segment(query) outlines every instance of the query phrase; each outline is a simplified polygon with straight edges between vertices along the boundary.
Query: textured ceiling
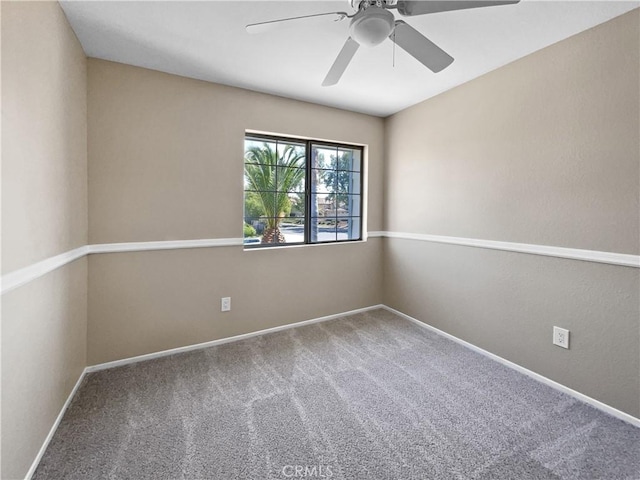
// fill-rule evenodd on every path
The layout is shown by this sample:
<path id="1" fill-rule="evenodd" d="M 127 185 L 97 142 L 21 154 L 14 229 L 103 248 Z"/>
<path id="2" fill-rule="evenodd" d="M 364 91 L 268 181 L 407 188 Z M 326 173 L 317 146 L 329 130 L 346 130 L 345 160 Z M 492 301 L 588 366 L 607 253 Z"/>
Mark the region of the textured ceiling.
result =
<path id="1" fill-rule="evenodd" d="M 262 1 L 159 2 L 155 1 L 68 1 L 61 4 L 87 55 L 94 57 L 181 75 L 380 116 L 387 116 L 531 53 L 638 7 L 638 1 L 547 1 L 525 0 L 515 5 L 446 12 L 404 19 L 455 58 L 452 66 L 437 74 L 433 73 L 388 41 L 374 48 L 360 48 L 338 85 L 322 88 L 321 83 L 348 35 L 348 22 L 318 21 L 258 35 L 248 35 L 244 28 L 246 24 L 284 17 L 336 11 L 353 12 L 349 1 Z"/>

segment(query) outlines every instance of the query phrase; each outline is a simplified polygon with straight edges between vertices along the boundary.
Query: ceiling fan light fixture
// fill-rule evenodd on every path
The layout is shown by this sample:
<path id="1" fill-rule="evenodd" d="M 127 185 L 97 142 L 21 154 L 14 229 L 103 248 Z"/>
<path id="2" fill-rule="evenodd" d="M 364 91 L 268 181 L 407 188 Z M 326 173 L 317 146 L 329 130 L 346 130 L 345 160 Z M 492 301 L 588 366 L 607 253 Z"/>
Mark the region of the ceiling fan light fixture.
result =
<path id="1" fill-rule="evenodd" d="M 350 26 L 350 36 L 361 45 L 366 46 L 376 46 L 386 39 L 393 32 L 395 18 L 392 13 L 385 9 L 376 6 L 372 6 L 359 12 L 352 18 Z"/>

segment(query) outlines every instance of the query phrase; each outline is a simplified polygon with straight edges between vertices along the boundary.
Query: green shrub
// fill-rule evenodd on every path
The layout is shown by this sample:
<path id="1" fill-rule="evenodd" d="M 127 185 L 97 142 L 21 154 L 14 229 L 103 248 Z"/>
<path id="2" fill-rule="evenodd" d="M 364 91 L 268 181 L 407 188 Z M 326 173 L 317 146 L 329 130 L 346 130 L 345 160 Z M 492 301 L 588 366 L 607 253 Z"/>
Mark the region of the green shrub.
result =
<path id="1" fill-rule="evenodd" d="M 256 231 L 254 227 L 246 223 L 244 223 L 243 230 L 244 237 L 255 237 L 256 235 Z"/>

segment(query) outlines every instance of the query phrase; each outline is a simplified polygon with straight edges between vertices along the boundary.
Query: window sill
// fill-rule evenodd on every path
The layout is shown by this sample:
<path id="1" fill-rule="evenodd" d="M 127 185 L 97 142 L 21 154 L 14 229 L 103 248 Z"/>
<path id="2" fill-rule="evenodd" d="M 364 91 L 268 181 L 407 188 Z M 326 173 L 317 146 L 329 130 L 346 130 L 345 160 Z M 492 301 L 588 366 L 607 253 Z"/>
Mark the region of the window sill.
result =
<path id="1" fill-rule="evenodd" d="M 244 244 L 243 247 L 243 252 L 262 251 L 267 251 L 285 249 L 303 248 L 310 247 L 321 247 L 341 245 L 350 245 L 363 244 L 368 242 L 368 238 L 378 238 L 376 237 L 371 237 L 371 236 L 366 239 L 350 241 L 334 242 L 319 243 L 307 244 L 282 244 L 270 246 L 252 247 L 247 248 Z"/>

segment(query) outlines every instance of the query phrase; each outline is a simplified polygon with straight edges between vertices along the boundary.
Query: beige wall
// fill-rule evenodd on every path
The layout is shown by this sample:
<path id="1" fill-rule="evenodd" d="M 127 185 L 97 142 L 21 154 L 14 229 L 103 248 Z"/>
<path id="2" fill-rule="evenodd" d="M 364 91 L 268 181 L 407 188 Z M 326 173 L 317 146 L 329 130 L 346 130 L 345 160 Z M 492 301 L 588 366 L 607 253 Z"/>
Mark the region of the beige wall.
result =
<path id="1" fill-rule="evenodd" d="M 87 259 L 80 259 L 2 296 L 2 480 L 23 478 L 34 460 L 61 409 L 86 365 Z"/>
<path id="2" fill-rule="evenodd" d="M 640 284 L 637 269 L 609 265 L 477 248 L 402 240 L 389 240 L 386 250 L 388 260 L 385 272 L 385 303 L 427 323 L 596 399 L 637 417 L 639 413 L 639 399 L 640 351 L 638 345 L 638 309 Z M 570 330 L 571 349 L 567 351 L 551 344 L 553 324 Z"/>
<path id="3" fill-rule="evenodd" d="M 368 229 L 438 234 L 639 254 L 638 182 L 640 148 L 638 10 L 507 66 L 385 120 L 94 59 L 86 60 L 57 3 L 2 3 L 2 271 L 6 273 L 86 243 L 241 237 L 242 201 L 242 142 L 245 129 L 368 145 Z M 246 251 L 239 247 L 228 247 L 91 255 L 2 296 L 2 478 L 23 478 L 83 366 L 211 340 L 385 302 L 391 306 L 633 415 L 640 415 L 639 277 L 637 269 L 506 252 L 394 239 L 374 239 L 360 243 Z M 569 352 L 550 345 L 551 325 L 565 326 L 573 333 Z M 232 312 L 219 312 L 221 296 L 232 296 Z"/>
<path id="4" fill-rule="evenodd" d="M 454 236 L 578 248 L 633 254 L 639 254 L 640 50 L 639 10 L 635 10 L 390 117 L 387 121 L 385 213 L 385 230 Z M 635 416 L 640 415 L 640 335 L 637 269 L 591 264 L 581 262 L 388 238 L 385 248 L 384 303 Z M 571 329 L 572 347 L 567 352 L 551 344 L 552 324 Z"/>
<path id="5" fill-rule="evenodd" d="M 2 146 L 2 253 L 2 272 L 7 273 L 47 258 L 86 244 L 88 227 L 87 215 L 86 114 L 86 58 L 59 5 L 53 2 L 2 2 L 2 107 L 3 115 Z"/>
<path id="6" fill-rule="evenodd" d="M 255 331 L 380 303 L 381 266 L 380 239 L 361 244 L 346 244 L 244 252 L 241 247 L 210 248 L 95 255 L 90 256 L 90 278 L 89 365 Z M 220 313 L 221 296 L 232 296 L 232 312 Z"/>
<path id="7" fill-rule="evenodd" d="M 87 243 L 86 84 L 86 58 L 58 4 L 53 2 L 1 2 L 2 42 L 2 271 L 6 273 Z M 83 258 L 2 296 L 2 479 L 23 478 L 86 363 L 87 261 Z"/>
<path id="8" fill-rule="evenodd" d="M 368 229 L 379 230 L 382 226 L 382 166 L 384 121 L 377 118 L 90 58 L 88 81 L 90 243 L 242 237 L 243 195 L 243 140 L 246 129 L 368 145 Z M 381 298 L 381 239 L 372 239 L 365 243 L 301 247 L 244 252 L 242 246 L 187 250 L 94 255 L 90 256 L 88 358 L 90 364 L 186 345 L 377 304 Z M 232 312 L 220 313 L 220 297 L 232 296 Z"/>

